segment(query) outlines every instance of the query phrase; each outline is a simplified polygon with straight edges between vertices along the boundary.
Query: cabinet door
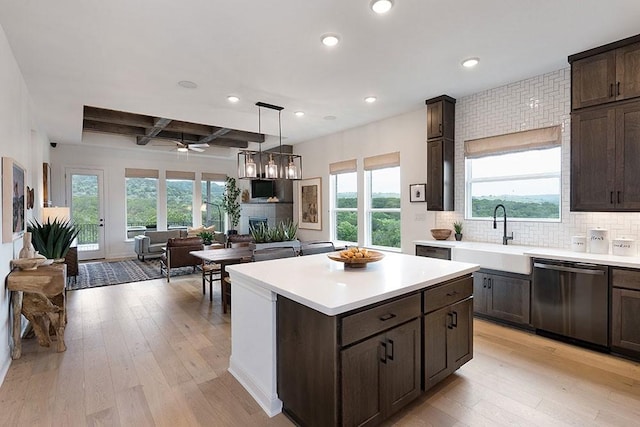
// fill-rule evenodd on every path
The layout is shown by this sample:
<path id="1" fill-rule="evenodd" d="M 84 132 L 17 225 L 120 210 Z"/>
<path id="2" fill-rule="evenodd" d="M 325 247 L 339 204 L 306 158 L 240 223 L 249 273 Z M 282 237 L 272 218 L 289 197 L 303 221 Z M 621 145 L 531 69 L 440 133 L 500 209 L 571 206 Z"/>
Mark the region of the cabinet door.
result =
<path id="1" fill-rule="evenodd" d="M 472 297 L 454 304 L 449 310 L 452 316 L 451 323 L 452 327 L 447 329 L 449 335 L 448 344 L 450 367 L 454 370 L 458 368 L 471 359 L 473 355 L 473 310 Z"/>
<path id="2" fill-rule="evenodd" d="M 612 339 L 611 346 L 619 348 L 634 351 L 640 353 L 640 291 L 629 290 L 617 288 L 613 288 L 612 297 L 612 329 L 611 333 Z"/>
<path id="3" fill-rule="evenodd" d="M 640 43 L 639 43 L 616 49 L 616 70 L 617 74 L 616 91 L 616 100 L 628 99 L 640 96 Z"/>
<path id="4" fill-rule="evenodd" d="M 432 211 L 447 211 L 454 210 L 454 142 L 450 140 L 442 139 L 427 142 L 427 210 Z"/>
<path id="5" fill-rule="evenodd" d="M 374 425 L 381 422 L 383 408 L 380 394 L 381 386 L 381 361 L 385 356 L 385 341 L 383 335 L 378 335 L 341 352 L 342 372 L 342 418 L 344 426 L 358 426 L 370 424 Z"/>
<path id="6" fill-rule="evenodd" d="M 530 324 L 530 281 L 528 280 L 496 275 L 488 275 L 487 310 L 487 314 L 492 317 L 509 321 L 521 324 Z"/>
<path id="7" fill-rule="evenodd" d="M 443 121 L 444 108 L 443 107 L 444 101 L 439 101 L 427 105 L 427 139 L 435 138 L 439 138 L 443 136 L 443 132 L 444 120 Z"/>
<path id="8" fill-rule="evenodd" d="M 385 409 L 384 413 L 385 418 L 396 412 L 416 398 L 421 392 L 421 352 L 420 319 L 415 319 L 410 322 L 388 331 L 386 335 L 386 348 L 387 356 L 383 367 L 384 373 L 382 390 Z"/>
<path id="9" fill-rule="evenodd" d="M 447 346 L 447 332 L 452 320 L 449 311 L 449 306 L 423 316 L 424 326 L 423 330 L 424 338 L 423 342 L 424 366 L 424 384 L 425 390 L 427 390 L 449 375 L 452 371 L 449 364 Z"/>
<path id="10" fill-rule="evenodd" d="M 475 313 L 486 314 L 487 312 L 486 296 L 488 283 L 487 282 L 488 278 L 486 274 L 478 272 L 473 272 L 473 310 Z"/>
<path id="11" fill-rule="evenodd" d="M 616 192 L 615 197 L 616 205 L 619 210 L 631 210 L 636 211 L 640 210 L 640 167 L 638 167 L 638 159 L 640 159 L 640 102 L 635 102 L 616 108 L 616 184 L 615 188 Z"/>
<path id="12" fill-rule="evenodd" d="M 571 168 L 571 211 L 610 211 L 615 210 L 615 181 L 615 109 L 604 107 L 592 111 L 572 113 Z"/>
<path id="13" fill-rule="evenodd" d="M 572 63 L 572 109 L 576 109 L 589 106 L 601 104 L 615 100 L 615 90 L 617 89 L 614 84 L 616 77 L 616 55 L 615 51 L 611 51 L 578 60 Z"/>

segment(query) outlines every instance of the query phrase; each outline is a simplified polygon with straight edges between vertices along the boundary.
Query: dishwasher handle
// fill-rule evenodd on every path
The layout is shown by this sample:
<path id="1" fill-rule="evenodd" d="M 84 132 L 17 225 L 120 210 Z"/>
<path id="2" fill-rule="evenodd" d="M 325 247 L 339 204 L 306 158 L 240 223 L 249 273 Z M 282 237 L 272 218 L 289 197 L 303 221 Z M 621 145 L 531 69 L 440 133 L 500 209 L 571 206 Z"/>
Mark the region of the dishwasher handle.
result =
<path id="1" fill-rule="evenodd" d="M 560 265 L 552 264 L 546 264 L 534 262 L 534 268 L 546 269 L 551 270 L 581 274 L 596 275 L 605 275 L 606 271 L 601 269 L 597 269 L 579 268 Z"/>

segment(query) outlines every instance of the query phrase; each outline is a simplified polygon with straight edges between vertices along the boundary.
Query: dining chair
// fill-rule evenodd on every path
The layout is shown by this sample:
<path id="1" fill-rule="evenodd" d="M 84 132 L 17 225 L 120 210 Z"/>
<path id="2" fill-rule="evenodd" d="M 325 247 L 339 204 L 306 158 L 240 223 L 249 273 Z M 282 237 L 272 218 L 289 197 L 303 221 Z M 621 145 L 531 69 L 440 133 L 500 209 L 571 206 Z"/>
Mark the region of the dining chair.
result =
<path id="1" fill-rule="evenodd" d="M 253 252 L 253 261 L 260 261 L 277 259 L 282 258 L 295 257 L 296 253 L 295 248 L 291 247 L 271 247 L 273 248 L 255 249 Z"/>
<path id="2" fill-rule="evenodd" d="M 223 313 L 227 313 L 227 310 L 231 303 L 231 279 L 228 273 L 221 280 L 221 299 L 222 303 Z M 238 260 L 226 263 L 226 265 L 238 264 L 243 263 L 247 263 L 252 261 L 252 257 L 246 257 Z"/>
<path id="3" fill-rule="evenodd" d="M 213 299 L 213 281 L 221 281 L 221 265 L 216 263 L 211 263 L 203 260 L 202 267 L 201 265 L 202 273 L 202 291 L 204 296 L 205 292 L 205 283 L 208 282 L 209 284 L 210 301 L 214 300 Z"/>
<path id="4" fill-rule="evenodd" d="M 318 241 L 314 242 L 303 243 L 301 247 L 301 255 L 309 255 L 316 254 L 333 252 L 336 250 L 333 242 L 327 241 Z"/>

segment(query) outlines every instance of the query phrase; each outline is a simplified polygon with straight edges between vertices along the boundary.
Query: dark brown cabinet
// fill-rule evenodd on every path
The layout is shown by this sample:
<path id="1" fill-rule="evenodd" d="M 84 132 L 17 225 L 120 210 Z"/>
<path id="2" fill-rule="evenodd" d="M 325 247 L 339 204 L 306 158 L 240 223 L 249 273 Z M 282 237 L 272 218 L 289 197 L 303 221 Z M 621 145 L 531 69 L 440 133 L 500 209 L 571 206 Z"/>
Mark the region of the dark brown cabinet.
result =
<path id="1" fill-rule="evenodd" d="M 636 164 L 640 154 L 640 101 L 629 102 L 572 113 L 571 174 L 571 211 L 640 211 L 640 188 L 637 184 L 640 180 L 640 169 Z"/>
<path id="2" fill-rule="evenodd" d="M 342 368 L 342 382 L 343 426 L 374 425 L 396 412 L 418 396 L 421 392 L 420 324 L 418 318 L 410 322 L 393 329 L 384 334 L 368 339 L 341 352 Z"/>
<path id="3" fill-rule="evenodd" d="M 427 109 L 427 209 L 433 211 L 449 211 L 454 210 L 454 157 L 455 99 L 447 96 L 443 95 L 426 101 Z"/>
<path id="4" fill-rule="evenodd" d="M 640 97 L 640 44 L 638 36 L 568 57 L 572 68 L 572 110 L 596 105 Z"/>
<path id="5" fill-rule="evenodd" d="M 473 354 L 473 312 L 472 283 L 471 278 L 463 278 L 434 289 L 429 289 L 424 292 L 424 300 L 423 304 L 425 315 L 423 319 L 424 389 L 428 390 L 472 358 Z"/>
<path id="6" fill-rule="evenodd" d="M 416 256 L 419 256 L 447 260 L 451 260 L 451 248 L 446 248 L 430 246 L 420 245 L 416 245 Z"/>
<path id="7" fill-rule="evenodd" d="M 611 269 L 612 295 L 611 334 L 611 344 L 612 350 L 627 354 L 636 357 L 640 357 L 640 271 L 636 270 Z"/>
<path id="8" fill-rule="evenodd" d="M 500 274 L 484 272 L 476 272 L 473 274 L 474 300 L 474 312 L 494 319 L 505 320 L 512 323 L 523 325 L 530 325 L 530 294 L 531 284 L 530 280 L 519 275 L 506 273 Z"/>

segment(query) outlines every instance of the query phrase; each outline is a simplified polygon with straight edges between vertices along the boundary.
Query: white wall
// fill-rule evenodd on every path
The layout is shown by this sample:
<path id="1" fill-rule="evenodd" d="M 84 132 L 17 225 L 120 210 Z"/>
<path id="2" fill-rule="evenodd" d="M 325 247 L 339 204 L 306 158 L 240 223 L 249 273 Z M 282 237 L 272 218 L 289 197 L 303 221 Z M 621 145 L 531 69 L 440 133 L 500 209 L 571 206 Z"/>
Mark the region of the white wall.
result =
<path id="1" fill-rule="evenodd" d="M 0 154 L 4 157 L 10 157 L 26 168 L 25 185 L 35 189 L 35 210 L 27 210 L 27 221 L 35 215 L 39 216 L 43 198 L 42 191 L 42 163 L 48 161 L 48 141 L 45 135 L 37 130 L 28 92 L 25 82 L 6 38 L 4 31 L 0 26 Z M 11 324 L 9 314 L 9 293 L 3 290 L 0 294 L 0 349 L 0 383 L 4 378 L 11 361 L 10 356 L 10 342 Z M 0 244 L 0 277 L 5 278 L 9 272 L 9 261 L 14 258 L 22 247 L 22 240 L 18 239 L 12 243 Z M 0 220 L 3 215 L 0 210 Z"/>
<path id="2" fill-rule="evenodd" d="M 409 184 L 426 183 L 426 106 L 421 109 L 352 129 L 309 141 L 294 146 L 295 153 L 303 155 L 303 168 L 304 178 L 322 177 L 322 230 L 299 230 L 299 237 L 304 240 L 326 240 L 330 239 L 329 190 L 329 163 L 357 158 L 359 182 L 358 192 L 360 207 L 364 202 L 361 196 L 364 192 L 364 180 L 363 159 L 370 156 L 400 151 L 402 196 L 401 205 L 401 228 L 402 252 L 414 254 L 415 250 L 412 240 L 429 238 L 434 221 L 434 214 L 426 211 L 426 203 L 409 203 Z M 358 219 L 360 244 L 363 244 L 363 215 L 361 212 Z M 297 185 L 294 185 L 294 219 L 297 218 L 298 206 Z"/>
<path id="3" fill-rule="evenodd" d="M 520 81 L 458 99 L 456 104 L 455 155 L 455 212 L 437 213 L 437 227 L 452 228 L 452 221 L 463 219 L 464 205 L 464 166 L 463 145 L 466 140 L 556 125 L 562 125 L 562 167 L 561 222 L 509 222 L 509 230 L 514 232 L 514 244 L 570 249 L 570 236 L 585 235 L 590 228 L 601 227 L 609 229 L 609 239 L 624 236 L 640 239 L 640 213 L 569 212 L 570 194 L 570 67 L 560 70 Z M 474 220 L 464 220 L 464 240 L 501 243 L 503 232 L 501 226 L 494 230 L 490 221 Z"/>
<path id="4" fill-rule="evenodd" d="M 158 186 L 162 189 L 165 185 L 164 177 L 166 170 L 177 171 L 196 171 L 196 183 L 200 180 L 201 172 L 224 173 L 236 178 L 236 160 L 220 159 L 200 156 L 196 153 L 191 153 L 187 156 L 174 153 L 163 153 L 137 148 L 133 140 L 126 137 L 85 133 L 83 137 L 83 145 L 59 143 L 56 148 L 51 148 L 52 179 L 54 188 L 52 196 L 54 205 L 63 206 L 68 205 L 66 192 L 65 169 L 91 169 L 102 170 L 104 177 L 105 207 L 105 240 L 106 258 L 116 258 L 134 256 L 133 241 L 126 238 L 125 168 L 158 169 L 160 178 Z M 166 201 L 164 191 L 159 191 L 158 207 L 159 227 L 166 219 Z M 102 148 L 90 144 L 94 141 L 105 139 L 109 142 L 120 141 L 122 148 Z M 200 218 L 200 186 L 196 185 L 194 191 L 194 204 L 193 208 L 196 213 L 196 218 Z M 238 180 L 238 187 L 243 188 L 249 184 Z"/>

